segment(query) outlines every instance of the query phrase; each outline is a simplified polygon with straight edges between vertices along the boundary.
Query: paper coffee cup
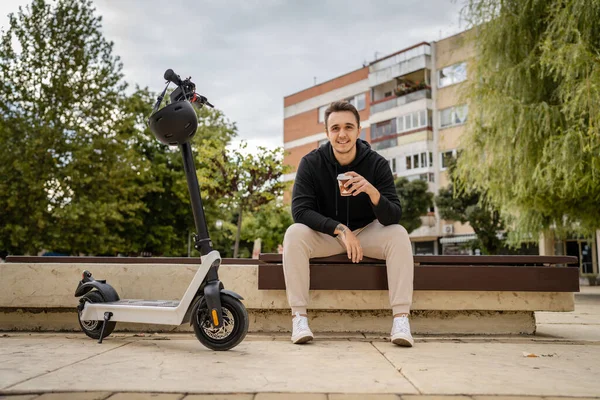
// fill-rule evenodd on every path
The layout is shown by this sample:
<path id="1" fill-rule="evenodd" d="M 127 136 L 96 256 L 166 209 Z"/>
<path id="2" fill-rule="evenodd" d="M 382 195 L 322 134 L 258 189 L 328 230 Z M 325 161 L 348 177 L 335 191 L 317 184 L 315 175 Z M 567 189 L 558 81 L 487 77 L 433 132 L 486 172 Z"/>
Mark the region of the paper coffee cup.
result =
<path id="1" fill-rule="evenodd" d="M 341 196 L 351 196 L 349 189 L 345 188 L 344 185 L 348 180 L 352 178 L 352 176 L 344 174 L 339 174 L 337 177 L 339 187 Z"/>

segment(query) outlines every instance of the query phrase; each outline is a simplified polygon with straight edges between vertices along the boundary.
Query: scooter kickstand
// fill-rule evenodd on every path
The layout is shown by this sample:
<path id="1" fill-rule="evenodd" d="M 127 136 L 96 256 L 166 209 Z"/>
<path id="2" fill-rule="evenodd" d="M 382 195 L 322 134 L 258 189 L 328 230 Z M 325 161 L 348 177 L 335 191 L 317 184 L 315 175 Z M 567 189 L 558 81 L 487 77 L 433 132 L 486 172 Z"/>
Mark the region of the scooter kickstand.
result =
<path id="1" fill-rule="evenodd" d="M 106 324 L 110 319 L 113 315 L 113 313 L 111 312 L 105 312 L 104 315 L 104 320 L 103 325 L 101 331 L 100 338 L 99 336 L 98 344 L 101 344 L 103 339 L 103 336 Z"/>

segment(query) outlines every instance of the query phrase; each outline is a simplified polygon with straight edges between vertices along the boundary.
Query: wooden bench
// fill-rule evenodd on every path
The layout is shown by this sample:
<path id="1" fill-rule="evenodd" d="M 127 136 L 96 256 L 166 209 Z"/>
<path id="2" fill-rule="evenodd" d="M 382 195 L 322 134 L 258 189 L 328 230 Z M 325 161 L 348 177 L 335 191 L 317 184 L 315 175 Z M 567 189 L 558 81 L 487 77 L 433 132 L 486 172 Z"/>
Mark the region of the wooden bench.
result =
<path id="1" fill-rule="evenodd" d="M 508 291 L 561 292 L 579 292 L 579 270 L 577 266 L 578 258 L 571 256 L 448 256 L 414 256 L 414 290 L 461 291 Z M 384 260 L 365 258 L 358 264 L 350 263 L 346 255 L 342 254 L 324 258 L 310 259 L 310 289 L 315 290 L 387 290 L 386 265 Z M 281 290 L 285 288 L 281 254 L 264 253 L 259 255 L 258 278 L 258 290 Z"/>

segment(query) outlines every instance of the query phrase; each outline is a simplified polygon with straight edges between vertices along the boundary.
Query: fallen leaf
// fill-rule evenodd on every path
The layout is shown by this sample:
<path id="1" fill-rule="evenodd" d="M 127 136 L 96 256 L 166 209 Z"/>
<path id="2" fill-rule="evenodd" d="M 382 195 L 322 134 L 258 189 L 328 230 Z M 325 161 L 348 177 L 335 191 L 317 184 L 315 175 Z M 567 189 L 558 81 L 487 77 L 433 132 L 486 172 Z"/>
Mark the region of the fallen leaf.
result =
<path id="1" fill-rule="evenodd" d="M 534 358 L 538 357 L 538 355 L 532 353 L 524 352 L 523 353 L 522 352 L 523 356 L 523 357 Z"/>

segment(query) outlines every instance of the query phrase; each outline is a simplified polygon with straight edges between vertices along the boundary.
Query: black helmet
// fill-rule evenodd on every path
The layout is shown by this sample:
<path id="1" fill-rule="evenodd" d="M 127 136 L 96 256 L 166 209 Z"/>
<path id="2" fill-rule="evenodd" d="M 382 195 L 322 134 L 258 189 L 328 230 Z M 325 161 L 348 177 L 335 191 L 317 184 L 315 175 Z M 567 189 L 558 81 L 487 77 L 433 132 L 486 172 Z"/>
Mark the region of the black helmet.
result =
<path id="1" fill-rule="evenodd" d="M 151 130 L 160 142 L 170 145 L 177 145 L 182 144 L 188 141 L 195 135 L 198 125 L 198 119 L 194 108 L 190 102 L 185 100 L 171 103 L 150 116 L 148 123 Z"/>

